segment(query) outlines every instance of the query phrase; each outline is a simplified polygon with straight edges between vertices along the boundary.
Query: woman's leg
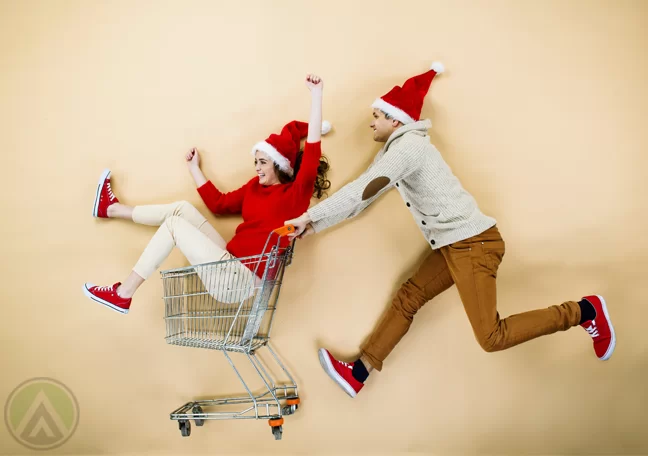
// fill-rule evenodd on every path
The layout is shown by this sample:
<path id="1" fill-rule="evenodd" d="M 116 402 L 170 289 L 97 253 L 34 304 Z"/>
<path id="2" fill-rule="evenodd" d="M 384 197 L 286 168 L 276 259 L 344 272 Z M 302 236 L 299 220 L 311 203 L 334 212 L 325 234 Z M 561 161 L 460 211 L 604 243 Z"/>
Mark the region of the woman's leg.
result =
<path id="1" fill-rule="evenodd" d="M 182 218 L 188 222 L 209 238 L 212 242 L 225 251 L 226 246 L 226 242 L 220 234 L 214 229 L 200 212 L 190 203 L 186 201 L 180 201 L 169 204 L 155 205 L 144 205 L 132 207 L 126 206 L 122 208 L 118 207 L 115 211 L 128 217 L 136 223 L 153 226 L 160 226 L 167 218 L 175 216 Z"/>
<path id="2" fill-rule="evenodd" d="M 192 265 L 218 261 L 230 258 L 229 253 L 222 247 L 213 242 L 195 226 L 182 217 L 175 215 L 166 218 L 143 252 L 133 269 L 135 273 L 143 279 L 147 279 L 156 271 L 171 252 L 173 248 L 177 246 Z"/>
<path id="3" fill-rule="evenodd" d="M 220 234 L 209 223 L 201 213 L 190 203 L 186 201 L 179 201 L 170 204 L 134 206 L 130 206 L 120 203 L 116 203 L 109 206 L 107 213 L 109 218 L 117 218 L 129 220 L 139 224 L 154 226 L 160 226 L 168 217 L 175 216 L 183 218 L 197 228 L 204 234 L 214 243 L 225 250 L 226 242 Z"/>
<path id="4" fill-rule="evenodd" d="M 107 208 L 107 218 L 117 218 L 124 219 L 132 221 L 132 217 L 133 207 L 120 203 L 115 203 Z"/>
<path id="5" fill-rule="evenodd" d="M 234 259 L 225 249 L 211 241 L 208 236 L 181 216 L 173 215 L 166 218 L 143 252 L 127 279 L 123 282 L 118 282 L 111 287 L 96 287 L 90 284 L 84 286 L 85 293 L 92 299 L 110 307 L 122 313 L 127 313 L 130 307 L 132 297 L 141 284 L 153 274 L 176 246 L 180 249 L 189 262 L 193 265 Z M 204 282 L 214 282 L 213 286 L 218 288 L 219 292 L 229 296 L 233 293 L 240 294 L 239 290 L 246 287 L 252 276 L 251 271 L 240 263 L 233 261 L 224 268 L 205 269 L 210 273 L 208 277 L 199 276 L 207 288 L 211 286 Z M 229 283 L 223 283 L 226 278 Z"/>
<path id="6" fill-rule="evenodd" d="M 133 221 L 137 223 L 155 226 L 160 226 L 169 216 L 179 216 L 184 218 L 206 235 L 212 242 L 224 249 L 226 245 L 225 241 L 194 206 L 185 201 L 181 201 L 169 204 L 158 205 L 132 206 L 121 203 L 113 191 L 111 185 L 111 171 L 106 168 L 101 175 L 97 188 L 93 209 L 93 216 L 100 218 L 119 218 Z"/>

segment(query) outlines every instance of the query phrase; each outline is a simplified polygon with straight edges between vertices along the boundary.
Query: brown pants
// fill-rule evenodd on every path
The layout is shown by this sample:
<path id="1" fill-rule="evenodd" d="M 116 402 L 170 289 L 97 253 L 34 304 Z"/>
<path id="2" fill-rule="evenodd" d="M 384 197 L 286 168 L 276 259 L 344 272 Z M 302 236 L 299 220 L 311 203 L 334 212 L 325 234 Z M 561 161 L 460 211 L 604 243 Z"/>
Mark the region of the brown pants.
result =
<path id="1" fill-rule="evenodd" d="M 432 252 L 423 262 L 416 273 L 399 289 L 390 306 L 384 313 L 380 322 L 362 349 L 362 353 L 375 369 L 382 370 L 383 362 L 408 330 L 417 311 L 426 303 L 455 284 L 457 288 L 477 341 L 485 351 L 492 352 L 506 349 L 537 337 L 565 330 L 577 325 L 580 320 L 580 307 L 576 301 L 568 301 L 558 306 L 516 314 L 501 320 L 496 308 L 496 283 L 497 271 L 505 252 L 505 244 L 496 226 L 478 235 L 441 248 Z"/>

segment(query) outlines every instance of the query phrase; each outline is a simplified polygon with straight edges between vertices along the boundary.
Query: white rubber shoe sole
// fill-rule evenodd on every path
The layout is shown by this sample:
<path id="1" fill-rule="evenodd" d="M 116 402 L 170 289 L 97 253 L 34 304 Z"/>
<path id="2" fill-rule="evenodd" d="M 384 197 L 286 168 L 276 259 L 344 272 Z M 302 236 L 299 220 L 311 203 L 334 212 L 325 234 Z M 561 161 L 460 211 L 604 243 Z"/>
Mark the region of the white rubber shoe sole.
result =
<path id="1" fill-rule="evenodd" d="M 105 169 L 102 173 L 97 186 L 96 195 L 93 208 L 93 216 L 96 217 L 98 216 L 98 208 L 100 200 L 101 193 L 101 189 L 106 179 L 110 176 L 111 172 L 109 169 Z"/>
<path id="2" fill-rule="evenodd" d="M 357 394 L 353 388 L 339 375 L 333 366 L 329 357 L 325 349 L 320 348 L 318 352 L 320 363 L 322 367 L 331 379 L 337 383 L 350 397 L 355 398 Z"/>
<path id="3" fill-rule="evenodd" d="M 599 359 L 603 360 L 608 360 L 611 356 L 615 349 L 616 343 L 616 338 L 615 331 L 610 318 L 608 311 L 606 302 L 604 298 L 600 295 L 596 295 L 600 300 L 602 304 L 602 308 L 608 325 L 610 329 L 611 335 L 611 339 L 610 344 L 604 356 Z"/>

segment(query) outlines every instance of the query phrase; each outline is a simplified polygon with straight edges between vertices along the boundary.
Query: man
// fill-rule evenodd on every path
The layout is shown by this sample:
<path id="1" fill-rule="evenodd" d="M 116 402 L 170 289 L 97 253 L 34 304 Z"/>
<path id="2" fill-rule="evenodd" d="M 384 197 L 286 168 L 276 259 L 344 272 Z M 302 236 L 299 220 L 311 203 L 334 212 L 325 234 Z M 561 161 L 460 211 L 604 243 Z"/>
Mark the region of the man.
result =
<path id="1" fill-rule="evenodd" d="M 296 219 L 285 222 L 296 227 L 294 235 L 302 237 L 319 232 L 357 215 L 392 187 L 397 189 L 432 250 L 416 272 L 398 291 L 356 360 L 350 363 L 337 360 L 325 349 L 319 349 L 320 363 L 330 377 L 353 398 L 358 394 L 373 369 L 382 370 L 383 362 L 408 330 L 416 313 L 424 304 L 455 284 L 477 341 L 486 352 L 503 350 L 535 338 L 581 325 L 592 338 L 595 353 L 602 361 L 610 358 L 615 346 L 615 335 L 604 299 L 597 295 L 583 297 L 580 301 L 568 301 L 546 308 L 517 314 L 501 320 L 496 307 L 496 273 L 505 253 L 505 244 L 496 225 L 496 220 L 482 213 L 473 197 L 463 188 L 429 138 L 427 131 L 431 124 L 429 120 L 419 120 L 424 98 L 434 77 L 445 69 L 440 63 L 434 63 L 429 71 L 409 79 L 401 86 L 396 86 L 373 103 L 373 120 L 371 124 L 374 141 L 384 143 L 370 167 L 358 178 Z"/>

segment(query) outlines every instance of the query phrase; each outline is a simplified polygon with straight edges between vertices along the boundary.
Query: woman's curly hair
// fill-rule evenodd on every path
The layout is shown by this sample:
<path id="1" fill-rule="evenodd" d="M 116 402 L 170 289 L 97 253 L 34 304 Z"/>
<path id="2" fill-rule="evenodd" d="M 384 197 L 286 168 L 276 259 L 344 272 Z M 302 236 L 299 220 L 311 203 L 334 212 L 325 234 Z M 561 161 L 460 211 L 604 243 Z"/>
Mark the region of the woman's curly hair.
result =
<path id="1" fill-rule="evenodd" d="M 329 189 L 331 185 L 330 181 L 326 179 L 326 175 L 330 168 L 327 158 L 323 154 L 318 165 L 316 181 L 314 187 L 313 196 L 320 200 L 325 193 L 325 190 Z M 279 181 L 283 184 L 293 182 L 298 173 L 300 168 L 303 156 L 303 150 L 300 150 L 297 155 L 296 162 L 294 168 L 294 173 L 292 177 L 280 169 L 277 164 L 274 165 Z"/>

